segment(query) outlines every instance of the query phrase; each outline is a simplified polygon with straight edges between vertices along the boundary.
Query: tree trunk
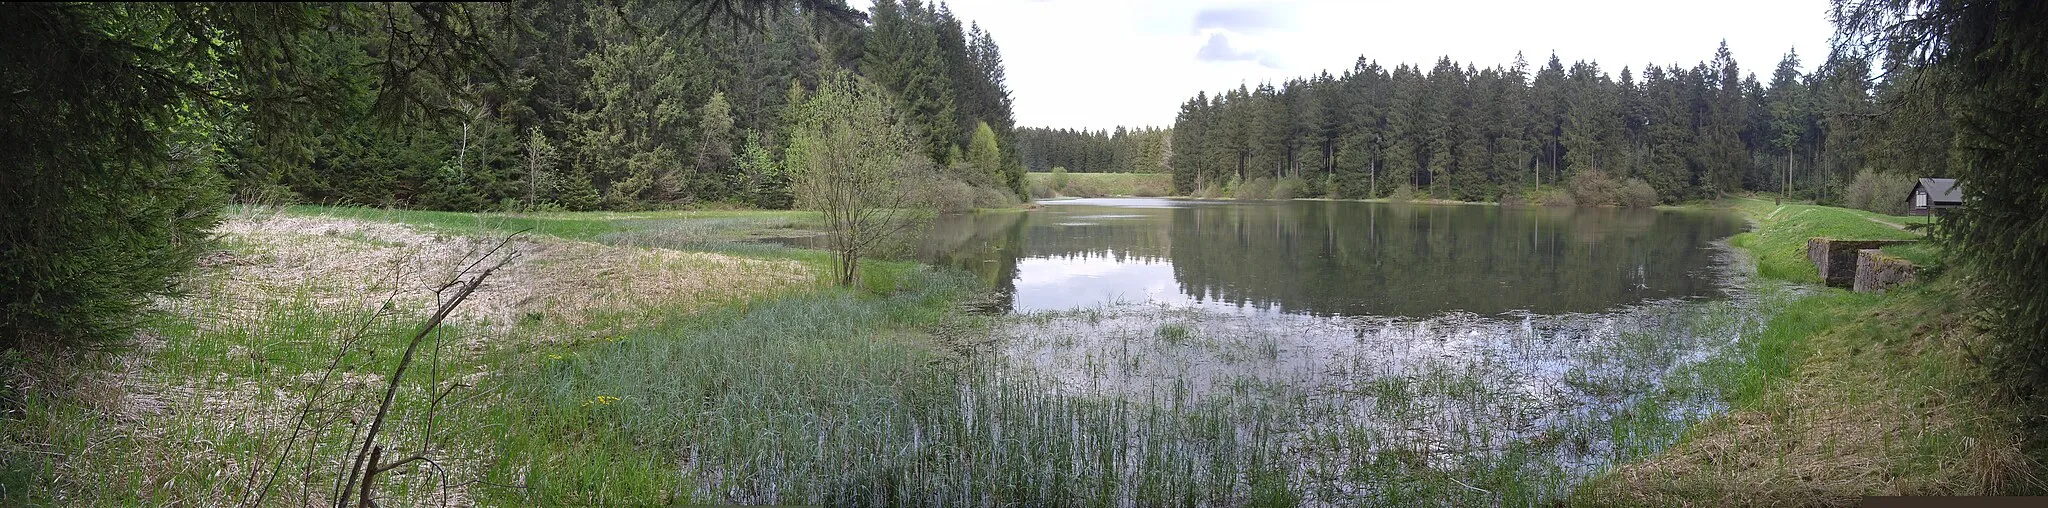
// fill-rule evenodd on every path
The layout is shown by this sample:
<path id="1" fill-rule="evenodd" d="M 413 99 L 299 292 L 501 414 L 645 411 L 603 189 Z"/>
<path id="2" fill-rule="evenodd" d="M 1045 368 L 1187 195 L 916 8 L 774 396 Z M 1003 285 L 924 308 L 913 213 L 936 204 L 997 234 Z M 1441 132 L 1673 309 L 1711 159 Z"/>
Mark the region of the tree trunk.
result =
<path id="1" fill-rule="evenodd" d="M 1370 199 L 1377 198 L 1376 183 L 1377 159 L 1369 161 L 1369 194 L 1366 198 Z"/>

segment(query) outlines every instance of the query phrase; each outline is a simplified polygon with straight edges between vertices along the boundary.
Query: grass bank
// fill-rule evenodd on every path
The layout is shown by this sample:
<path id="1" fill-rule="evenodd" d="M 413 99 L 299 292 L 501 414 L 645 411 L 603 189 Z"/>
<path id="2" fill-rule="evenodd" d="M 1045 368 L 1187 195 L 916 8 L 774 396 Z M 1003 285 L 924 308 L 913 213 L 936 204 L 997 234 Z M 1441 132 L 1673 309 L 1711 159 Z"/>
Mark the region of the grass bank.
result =
<path id="1" fill-rule="evenodd" d="M 1611 470 L 1577 490 L 1575 502 L 1594 505 L 1663 506 L 1690 504 L 1727 505 L 1854 505 L 1865 495 L 1988 495 L 2042 492 L 2039 464 L 2030 463 L 2021 449 L 2020 414 L 1989 396 L 1993 381 L 1971 352 L 1988 347 L 1971 320 L 1968 284 L 1954 277 L 1936 276 L 1932 280 L 1874 295 L 1823 287 L 1785 307 L 1749 345 L 1725 391 L 1731 410 L 1694 426 L 1669 450 Z M 1917 236 L 1896 227 L 1903 218 L 1847 209 L 1738 198 L 1721 203 L 1751 219 L 1756 228 L 1730 240 L 1754 255 L 1760 276 L 1799 283 L 1817 283 L 1818 275 L 1803 253 L 1807 237 L 1904 239 Z M 1938 248 L 1923 245 L 1904 249 L 1921 262 L 1940 263 Z"/>
<path id="2" fill-rule="evenodd" d="M 1035 172 L 1026 174 L 1027 187 L 1034 198 L 1069 197 L 1155 197 L 1166 196 L 1172 193 L 1171 173 L 1063 173 Z"/>

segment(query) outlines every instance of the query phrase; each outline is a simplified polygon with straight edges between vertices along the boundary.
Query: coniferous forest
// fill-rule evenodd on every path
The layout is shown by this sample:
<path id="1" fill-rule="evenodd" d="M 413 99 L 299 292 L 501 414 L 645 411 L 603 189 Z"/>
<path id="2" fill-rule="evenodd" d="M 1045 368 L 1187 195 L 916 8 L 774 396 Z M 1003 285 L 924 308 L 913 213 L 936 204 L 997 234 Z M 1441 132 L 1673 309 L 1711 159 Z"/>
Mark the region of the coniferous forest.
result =
<path id="1" fill-rule="evenodd" d="M 1117 128 L 1116 134 L 1058 129 L 1019 129 L 1024 164 L 1035 172 L 1062 166 L 1071 171 L 1150 172 L 1148 154 L 1167 152 L 1176 192 L 1194 193 L 1258 179 L 1299 179 L 1307 194 L 1352 198 L 1385 198 L 1404 186 L 1434 198 L 1473 201 L 1512 199 L 1540 186 L 1567 185 L 1582 174 L 1618 184 L 1635 179 L 1664 203 L 1713 198 L 1739 190 L 1772 191 L 1824 202 L 1841 202 L 1860 170 L 1889 175 L 1948 176 L 1946 149 L 1953 128 L 1945 108 L 1927 96 L 1912 94 L 1919 74 L 1914 67 L 1846 56 L 1828 59 L 1811 72 L 1802 72 L 1802 55 L 1788 52 L 1764 78 L 1740 65 L 1724 44 L 1708 61 L 1610 70 L 1591 60 L 1566 63 L 1556 55 L 1535 66 L 1523 60 L 1487 67 L 1441 59 L 1428 68 L 1402 63 L 1389 68 L 1363 56 L 1348 70 L 1197 95 L 1184 102 L 1171 130 Z"/>
<path id="2" fill-rule="evenodd" d="M 1060 167 L 1075 172 L 1164 173 L 1170 170 L 1169 161 L 1172 155 L 1172 130 L 1153 127 L 1128 128 L 1120 126 L 1113 131 L 1097 131 L 1025 127 L 1017 129 L 1018 146 L 1026 168 L 1034 172 L 1046 172 Z"/>
<path id="3" fill-rule="evenodd" d="M 1019 193 L 1021 176 L 1000 53 L 991 35 L 954 17 L 944 5 L 880 2 L 868 23 L 816 21 L 785 6 L 755 21 L 758 26 L 698 15 L 697 4 L 664 2 L 631 3 L 525 2 L 465 6 L 490 45 L 488 63 L 504 66 L 499 73 L 476 73 L 451 88 L 437 106 L 455 111 L 434 118 L 429 128 L 387 129 L 370 122 L 346 122 L 307 145 L 302 165 L 246 164 L 231 172 L 238 194 L 257 197 L 288 191 L 300 202 L 470 211 L 539 209 L 632 210 L 717 202 L 772 208 L 791 206 L 787 177 L 778 165 L 788 140 L 789 104 L 834 69 L 853 70 L 896 95 L 896 109 L 919 139 L 922 154 L 960 180 Z M 337 64 L 372 60 L 385 36 L 377 30 L 306 37 L 298 48 Z M 376 104 L 375 75 L 341 64 L 332 70 L 364 85 L 337 98 L 349 109 L 341 118 L 366 116 Z M 969 158 L 978 129 L 994 137 L 995 157 Z M 346 16 L 356 8 L 338 6 L 331 15 Z"/>

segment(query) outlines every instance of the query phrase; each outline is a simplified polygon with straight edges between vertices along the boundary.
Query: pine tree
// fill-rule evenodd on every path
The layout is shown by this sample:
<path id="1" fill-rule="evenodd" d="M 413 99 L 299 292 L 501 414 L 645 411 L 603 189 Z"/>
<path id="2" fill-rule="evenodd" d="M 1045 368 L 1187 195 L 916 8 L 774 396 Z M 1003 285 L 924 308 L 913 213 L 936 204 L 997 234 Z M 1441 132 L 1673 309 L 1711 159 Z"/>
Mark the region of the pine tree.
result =
<path id="1" fill-rule="evenodd" d="M 1644 82 L 1648 112 L 1645 116 L 1646 148 L 1644 178 L 1663 200 L 1672 201 L 1689 197 L 1692 171 L 1689 162 L 1695 149 L 1695 119 L 1691 105 L 1694 101 L 1692 92 L 1697 88 L 1688 83 L 1686 70 L 1674 67 L 1667 73 L 1665 69 L 1653 65 L 1646 68 Z"/>
<path id="2" fill-rule="evenodd" d="M 1565 173 L 1594 170 L 1614 175 L 1620 157 L 1614 147 L 1621 145 L 1622 130 L 1619 89 L 1593 63 L 1579 62 L 1574 64 L 1567 78 L 1565 119 L 1560 142 L 1565 152 L 1564 165 Z"/>
<path id="3" fill-rule="evenodd" d="M 1835 20 L 1852 50 L 1884 50 L 1913 59 L 1889 61 L 1886 71 L 1894 80 L 1920 78 L 1911 88 L 1890 90 L 1899 105 L 1946 102 L 1952 116 L 1915 116 L 1897 111 L 1888 114 L 1892 120 L 1930 124 L 1953 118 L 1954 175 L 1961 181 L 1964 205 L 1944 219 L 1940 236 L 1979 291 L 1983 320 L 1996 340 L 1981 352 L 1995 372 L 1985 375 L 2004 384 L 2002 394 L 2026 407 L 2027 454 L 2037 462 L 2048 450 L 2048 423 L 2037 417 L 2048 404 L 2048 300 L 2041 297 L 2043 285 L 2048 285 L 2048 228 L 2042 227 L 2041 211 L 2048 207 L 2048 137 L 2041 136 L 2040 121 L 2048 112 L 2048 39 L 2039 28 L 2048 22 L 2048 13 L 2034 3 L 1979 0 L 1936 0 L 1925 2 L 1872 2 L 1843 5 Z"/>
<path id="4" fill-rule="evenodd" d="M 1502 184 L 1514 183 L 1518 190 L 1534 190 L 1536 183 L 1538 165 L 1537 145 L 1531 138 L 1534 125 L 1529 104 L 1527 61 L 1518 53 L 1512 65 L 1503 72 L 1491 97 L 1496 102 L 1491 123 L 1497 127 L 1493 161 L 1494 173 Z"/>
<path id="5" fill-rule="evenodd" d="M 577 164 L 590 176 L 611 207 L 632 208 L 667 202 L 677 198 L 683 171 L 682 154 L 695 153 L 687 147 L 690 93 L 704 88 L 708 70 L 703 55 L 688 48 L 689 36 L 682 33 L 639 29 L 618 10 L 595 4 L 588 10 L 592 33 L 601 35 L 597 49 L 577 62 L 591 73 L 583 91 L 583 100 L 590 107 L 570 114 L 582 128 L 576 139 L 579 150 Z M 648 17 L 664 14 L 658 8 L 628 10 Z"/>
<path id="6" fill-rule="evenodd" d="M 1538 164 L 1541 170 L 1537 174 L 1538 184 L 1547 181 L 1554 183 L 1561 182 L 1563 175 L 1564 150 L 1561 144 L 1565 119 L 1565 108 L 1569 96 L 1566 87 L 1566 75 L 1560 59 L 1553 53 L 1547 63 L 1537 73 L 1532 86 L 1531 116 L 1534 120 L 1533 138 L 1539 145 Z"/>
<path id="7" fill-rule="evenodd" d="M 1384 158 L 1387 176 L 1399 179 L 1387 183 L 1401 183 L 1418 190 L 1423 183 L 1422 177 L 1426 172 L 1428 150 L 1432 143 L 1430 136 L 1431 110 L 1423 78 L 1419 71 L 1405 64 L 1397 67 L 1392 74 L 1394 103 L 1390 107 L 1387 119 L 1388 140 Z"/>
<path id="8" fill-rule="evenodd" d="M 67 353 L 75 349 L 121 345 L 145 317 L 150 298 L 172 292 L 178 279 L 210 245 L 207 235 L 227 197 L 226 172 L 255 197 L 272 194 L 279 175 L 266 168 L 303 165 L 320 139 L 342 124 L 424 125 L 447 115 L 448 101 L 473 95 L 450 84 L 465 83 L 478 66 L 463 49 L 481 47 L 482 27 L 453 23 L 496 7 L 469 4 L 371 7 L 354 5 L 146 4 L 7 4 L 0 22 L 0 79 L 9 97 L 0 106 L 0 212 L 0 351 Z M 374 33 L 377 42 L 399 50 L 328 60 Z M 366 75 L 387 77 L 366 95 Z M 358 100 L 374 115 L 356 116 Z M 419 15 L 428 8 L 448 17 Z"/>
<path id="9" fill-rule="evenodd" d="M 1806 91 L 1798 69 L 1799 62 L 1796 52 L 1788 52 L 1775 71 L 1770 86 L 1766 94 L 1771 122 L 1771 145 L 1778 149 L 1784 165 L 1776 186 L 1781 189 L 1781 193 L 1790 193 L 1793 180 L 1793 157 L 1796 149 L 1800 147 L 1807 132 L 1807 116 Z"/>
<path id="10" fill-rule="evenodd" d="M 1877 109 L 1873 100 L 1869 66 L 1866 60 L 1845 56 L 1834 57 L 1817 72 L 1816 107 L 1819 112 L 1818 126 L 1820 130 L 1822 156 L 1816 178 L 1825 200 L 1829 197 L 1826 190 L 1838 186 L 1856 172 L 1865 168 L 1871 128 L 1876 123 L 1868 119 L 1876 116 Z"/>
<path id="11" fill-rule="evenodd" d="M 1740 187 L 1742 177 L 1749 165 L 1749 158 L 1740 136 L 1749 113 L 1743 95 L 1738 66 L 1724 40 L 1707 68 L 1707 78 L 1702 82 L 1711 90 L 1707 114 L 1702 130 L 1700 160 L 1701 184 L 1716 198 Z"/>

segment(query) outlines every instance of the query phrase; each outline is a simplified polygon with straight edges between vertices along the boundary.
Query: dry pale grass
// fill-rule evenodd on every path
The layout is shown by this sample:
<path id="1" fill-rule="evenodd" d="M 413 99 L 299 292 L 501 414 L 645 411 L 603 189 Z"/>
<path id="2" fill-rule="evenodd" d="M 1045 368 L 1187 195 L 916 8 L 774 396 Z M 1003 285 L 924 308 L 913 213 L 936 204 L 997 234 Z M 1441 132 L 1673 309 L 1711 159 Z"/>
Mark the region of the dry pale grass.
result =
<path id="1" fill-rule="evenodd" d="M 630 328 L 635 322 L 605 323 L 602 317 L 624 313 L 644 318 L 653 317 L 644 311 L 670 313 L 734 299 L 748 299 L 807 286 L 817 279 L 809 268 L 795 261 L 750 259 L 711 253 L 684 252 L 657 248 L 622 248 L 582 242 L 552 241 L 528 245 L 525 259 L 503 270 L 504 279 L 466 304 L 471 319 L 500 326 L 530 316 L 590 333 L 606 333 L 595 328 Z"/>
<path id="2" fill-rule="evenodd" d="M 1960 314 L 1901 316 L 1883 310 L 1844 319 L 1861 319 L 1856 325 L 1836 327 L 1810 338 L 1813 353 L 1800 364 L 1796 373 L 1751 408 L 1727 413 L 1699 425 L 1687 440 L 1648 460 L 1627 465 L 1597 480 L 1576 501 L 1582 504 L 1640 506 L 1842 506 L 1858 504 L 1864 495 L 1997 495 L 2019 485 L 2039 485 L 2038 469 L 2021 450 L 2022 437 L 2009 412 L 1980 389 L 1982 368 L 1972 366 L 1962 351 L 1966 342 L 1979 340 Z"/>
<path id="3" fill-rule="evenodd" d="M 436 304 L 434 291 L 497 242 L 497 238 L 433 235 L 403 225 L 326 217 L 307 217 L 276 214 L 249 214 L 232 217 L 217 230 L 233 249 L 208 259 L 224 271 L 216 285 L 222 318 L 202 321 L 216 323 L 257 317 L 284 299 L 297 298 L 320 309 L 374 309 L 389 297 L 398 309 L 430 309 Z M 596 318 L 634 310 L 684 311 L 732 299 L 746 299 L 802 287 L 816 279 L 809 268 L 795 261 L 750 259 L 719 254 L 613 246 L 548 238 L 525 237 L 507 246 L 519 256 L 451 315 L 452 323 L 480 328 L 483 332 L 466 334 L 474 338 L 501 336 L 522 318 L 539 318 L 571 327 L 589 325 Z"/>

